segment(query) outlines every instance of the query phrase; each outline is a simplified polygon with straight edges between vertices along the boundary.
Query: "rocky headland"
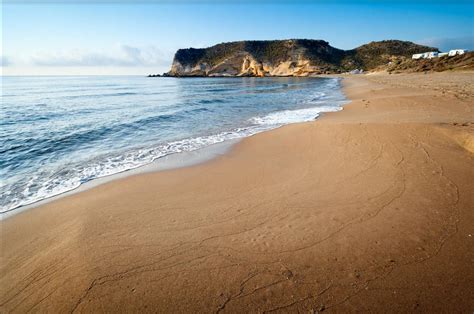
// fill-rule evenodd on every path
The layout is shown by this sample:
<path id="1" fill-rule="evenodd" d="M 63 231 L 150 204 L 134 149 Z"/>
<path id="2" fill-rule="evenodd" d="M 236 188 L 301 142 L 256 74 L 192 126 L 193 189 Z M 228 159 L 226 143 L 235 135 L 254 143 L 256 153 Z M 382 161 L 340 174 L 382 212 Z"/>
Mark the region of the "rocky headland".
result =
<path id="1" fill-rule="evenodd" d="M 208 48 L 195 48 L 179 49 L 176 53 L 170 71 L 163 76 L 185 77 L 202 76 L 253 76 L 257 77 L 270 76 L 310 76 L 314 75 L 342 73 L 358 69 L 366 71 L 375 69 L 394 62 L 411 58 L 412 54 L 430 51 L 438 51 L 437 48 L 420 45 L 407 41 L 391 40 L 372 42 L 350 50 L 344 50 L 333 47 L 326 41 L 320 40 L 298 39 L 288 40 L 252 41 L 241 41 L 218 44 Z"/>

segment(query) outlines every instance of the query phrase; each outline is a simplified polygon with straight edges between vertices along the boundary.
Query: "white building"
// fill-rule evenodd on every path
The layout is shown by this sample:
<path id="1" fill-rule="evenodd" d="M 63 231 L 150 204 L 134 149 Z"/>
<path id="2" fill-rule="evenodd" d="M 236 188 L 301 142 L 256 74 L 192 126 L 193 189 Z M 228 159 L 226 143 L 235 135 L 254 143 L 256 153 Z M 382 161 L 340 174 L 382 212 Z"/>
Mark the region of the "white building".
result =
<path id="1" fill-rule="evenodd" d="M 450 50 L 448 54 L 450 56 L 461 55 L 465 53 L 467 51 L 463 49 L 453 49 L 455 50 Z"/>
<path id="2" fill-rule="evenodd" d="M 418 60 L 419 59 L 431 59 L 433 58 L 447 56 L 452 57 L 452 56 L 465 54 L 467 50 L 463 49 L 453 49 L 455 50 L 451 50 L 448 52 L 443 53 L 433 52 L 427 52 L 423 53 L 415 54 L 412 55 L 412 59 Z"/>
<path id="3" fill-rule="evenodd" d="M 438 57 L 438 52 L 428 52 L 426 58 L 431 59 L 437 57 Z"/>
<path id="4" fill-rule="evenodd" d="M 356 69 L 349 72 L 351 74 L 362 74 L 364 71 L 361 69 Z"/>

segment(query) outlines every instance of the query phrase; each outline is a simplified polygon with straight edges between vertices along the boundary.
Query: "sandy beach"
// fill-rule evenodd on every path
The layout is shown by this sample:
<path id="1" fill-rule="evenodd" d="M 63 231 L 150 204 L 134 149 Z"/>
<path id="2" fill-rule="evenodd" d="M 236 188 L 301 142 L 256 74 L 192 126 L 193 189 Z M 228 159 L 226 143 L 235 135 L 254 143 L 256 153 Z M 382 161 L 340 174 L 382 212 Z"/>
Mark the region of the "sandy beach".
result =
<path id="1" fill-rule="evenodd" d="M 229 153 L 199 165 L 172 170 L 138 175 L 110 182 L 21 213 L 1 222 L 1 312 L 187 312 L 454 312 L 473 313 L 474 302 L 474 72 L 451 72 L 430 74 L 375 74 L 346 76 L 343 80 L 346 95 L 353 101 L 340 112 L 329 113 L 313 122 L 289 125 L 245 139 L 233 147 Z"/>

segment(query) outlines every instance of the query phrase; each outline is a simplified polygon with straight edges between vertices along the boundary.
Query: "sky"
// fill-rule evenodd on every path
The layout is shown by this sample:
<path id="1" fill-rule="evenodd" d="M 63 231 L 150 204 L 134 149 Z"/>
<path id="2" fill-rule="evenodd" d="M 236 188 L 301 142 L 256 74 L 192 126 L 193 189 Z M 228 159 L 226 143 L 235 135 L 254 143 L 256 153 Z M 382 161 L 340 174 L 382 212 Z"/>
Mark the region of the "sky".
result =
<path id="1" fill-rule="evenodd" d="M 1 57 L 2 75 L 143 75 L 168 71 L 176 50 L 180 48 L 211 46 L 218 43 L 239 40 L 264 40 L 297 38 L 324 39 L 337 48 L 350 49 L 372 41 L 391 39 L 407 40 L 439 48 L 443 51 L 458 48 L 474 50 L 474 0 L 462 1 L 404 1 L 374 1 L 322 0 L 308 1 L 224 0 L 220 1 L 182 0 L 171 1 L 149 0 L 72 0 L 3 0 L 2 12 Z"/>

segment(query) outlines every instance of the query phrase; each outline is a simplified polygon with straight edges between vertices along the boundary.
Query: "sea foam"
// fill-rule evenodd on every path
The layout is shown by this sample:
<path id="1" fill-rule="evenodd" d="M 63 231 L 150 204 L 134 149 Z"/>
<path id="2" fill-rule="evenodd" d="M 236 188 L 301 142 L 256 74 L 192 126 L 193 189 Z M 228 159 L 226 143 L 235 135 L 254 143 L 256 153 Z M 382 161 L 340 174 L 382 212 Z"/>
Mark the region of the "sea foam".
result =
<path id="1" fill-rule="evenodd" d="M 251 119 L 252 123 L 263 125 L 280 125 L 294 123 L 311 121 L 318 117 L 320 113 L 327 112 L 333 112 L 338 111 L 342 109 L 342 107 L 328 106 L 322 106 L 318 107 L 308 108 L 296 110 L 287 110 L 275 112 L 262 117 L 256 117 Z"/>

